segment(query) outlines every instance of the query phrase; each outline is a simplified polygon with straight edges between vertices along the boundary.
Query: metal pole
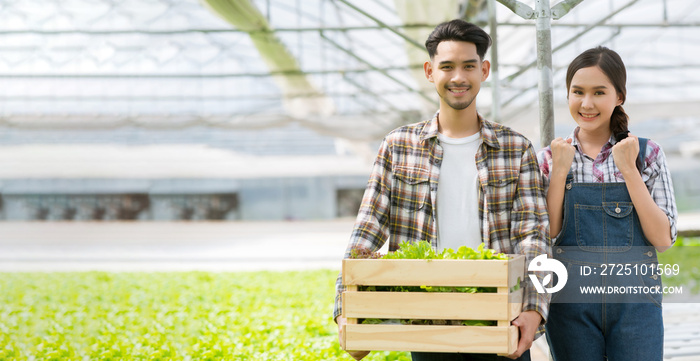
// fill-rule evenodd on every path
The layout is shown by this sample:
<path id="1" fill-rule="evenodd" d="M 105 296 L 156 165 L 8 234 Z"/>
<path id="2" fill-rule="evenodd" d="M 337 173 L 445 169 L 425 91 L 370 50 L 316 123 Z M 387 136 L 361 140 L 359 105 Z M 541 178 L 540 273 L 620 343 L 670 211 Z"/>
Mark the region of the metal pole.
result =
<path id="1" fill-rule="evenodd" d="M 611 12 L 601 19 L 595 23 L 586 25 L 586 26 L 582 31 L 560 44 L 551 51 L 556 52 L 572 43 L 587 33 L 600 25 L 630 6 L 637 2 L 639 0 L 632 0 L 616 10 Z M 537 61 L 528 64 L 520 68 L 517 72 L 513 74 L 508 77 L 508 81 L 511 81 L 520 76 L 526 71 L 532 67 L 537 65 Z M 550 27 L 551 29 L 551 22 Z"/>
<path id="2" fill-rule="evenodd" d="M 540 142 L 543 147 L 549 145 L 554 138 L 553 86 L 552 58 L 551 37 L 551 12 L 549 0 L 537 0 L 535 10 L 537 15 L 536 19 L 537 55 L 537 68 L 539 72 L 539 79 L 538 83 L 539 93 L 540 133 Z"/>
<path id="3" fill-rule="evenodd" d="M 491 51 L 491 79 L 492 85 L 491 89 L 492 93 L 492 109 L 491 116 L 492 120 L 499 123 L 501 122 L 500 115 L 500 77 L 499 70 L 498 47 L 497 26 L 498 28 L 496 13 L 495 0 L 488 0 L 489 23 L 490 27 L 490 34 L 493 41 Z"/>

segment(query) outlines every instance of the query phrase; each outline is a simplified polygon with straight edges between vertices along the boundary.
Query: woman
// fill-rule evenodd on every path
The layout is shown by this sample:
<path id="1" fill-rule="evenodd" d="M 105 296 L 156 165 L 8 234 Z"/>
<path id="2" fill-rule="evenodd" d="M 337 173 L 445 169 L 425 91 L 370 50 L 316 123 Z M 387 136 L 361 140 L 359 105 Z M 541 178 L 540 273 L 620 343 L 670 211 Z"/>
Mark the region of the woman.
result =
<path id="1" fill-rule="evenodd" d="M 663 325 L 660 293 L 649 293 L 661 288 L 656 251 L 663 252 L 675 242 L 677 215 L 671 180 L 663 151 L 655 142 L 627 134 L 628 118 L 622 107 L 626 97 L 626 73 L 624 64 L 618 54 L 604 46 L 584 51 L 569 66 L 566 77 L 567 95 L 570 112 L 578 126 L 567 139 L 558 138 L 537 154 L 540 168 L 547 181 L 547 196 L 551 235 L 554 242 L 554 256 L 567 266 L 569 279 L 564 290 L 553 295 L 546 327 L 547 339 L 555 361 L 600 360 L 663 360 Z M 603 286 L 609 293 L 585 294 L 580 286 Z"/>

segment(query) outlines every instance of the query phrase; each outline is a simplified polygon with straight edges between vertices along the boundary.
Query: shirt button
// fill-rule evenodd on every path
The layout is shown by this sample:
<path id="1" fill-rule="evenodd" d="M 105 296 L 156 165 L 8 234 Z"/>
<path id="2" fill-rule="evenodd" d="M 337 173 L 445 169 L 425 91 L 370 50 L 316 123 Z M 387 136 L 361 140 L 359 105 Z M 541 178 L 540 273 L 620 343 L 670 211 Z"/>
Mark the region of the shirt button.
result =
<path id="1" fill-rule="evenodd" d="M 566 186 L 567 191 L 568 190 L 571 190 L 572 188 L 571 182 L 570 184 L 569 182 Z"/>
<path id="2" fill-rule="evenodd" d="M 620 212 L 621 214 L 621 210 L 618 206 L 615 210 L 615 212 L 619 214 Z"/>
<path id="3" fill-rule="evenodd" d="M 560 248 L 557 248 L 556 251 L 557 254 L 560 254 L 564 251 Z"/>
<path id="4" fill-rule="evenodd" d="M 649 257 L 652 257 L 653 255 L 652 251 L 649 251 L 645 254 Z"/>
<path id="5" fill-rule="evenodd" d="M 657 280 L 658 278 L 658 277 L 656 274 L 652 276 L 652 279 Z"/>

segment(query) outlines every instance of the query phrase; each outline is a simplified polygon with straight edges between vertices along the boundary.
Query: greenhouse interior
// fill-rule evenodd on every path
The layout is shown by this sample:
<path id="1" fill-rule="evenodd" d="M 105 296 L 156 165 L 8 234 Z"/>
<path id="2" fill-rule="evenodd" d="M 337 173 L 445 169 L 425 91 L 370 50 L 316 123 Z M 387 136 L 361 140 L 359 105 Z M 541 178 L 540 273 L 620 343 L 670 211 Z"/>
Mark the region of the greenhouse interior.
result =
<path id="1" fill-rule="evenodd" d="M 482 117 L 504 124 L 527 136 L 539 150 L 552 136 L 567 136 L 575 125 L 568 113 L 564 80 L 567 64 L 582 50 L 601 45 L 617 50 L 628 68 L 626 108 L 632 133 L 659 142 L 668 158 L 680 212 L 700 210 L 700 185 L 694 180 L 700 169 L 700 67 L 698 63 L 700 14 L 696 0 L 569 0 L 554 5 L 549 25 L 551 49 L 537 50 L 536 1 L 445 0 L 154 0 L 140 1 L 64 0 L 3 1 L 0 7 L 0 139 L 0 220 L 308 220 L 352 217 L 356 213 L 380 140 L 392 129 L 431 118 L 438 108 L 438 96 L 422 71 L 427 55 L 423 42 L 436 24 L 459 17 L 484 27 L 494 40 L 486 56 L 493 69 L 476 102 Z M 551 80 L 551 115 L 545 120 L 540 110 L 541 78 L 546 73 Z M 538 51 L 551 58 L 551 68 L 538 65 Z M 542 135 L 544 121 L 552 129 L 549 136 Z"/>

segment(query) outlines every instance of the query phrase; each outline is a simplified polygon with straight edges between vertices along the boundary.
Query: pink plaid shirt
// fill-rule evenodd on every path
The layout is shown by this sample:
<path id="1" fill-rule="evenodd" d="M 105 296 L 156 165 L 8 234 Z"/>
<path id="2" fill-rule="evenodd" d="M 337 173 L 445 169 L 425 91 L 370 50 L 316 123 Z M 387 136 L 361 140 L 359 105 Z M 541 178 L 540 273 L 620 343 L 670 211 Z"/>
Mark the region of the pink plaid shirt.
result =
<path id="1" fill-rule="evenodd" d="M 670 172 L 667 166 L 664 153 L 660 146 L 652 140 L 648 140 L 644 161 L 642 177 L 654 201 L 667 216 L 671 227 L 671 236 L 674 243 L 677 237 L 677 211 Z M 578 126 L 566 139 L 573 138 L 572 143 L 576 150 L 571 170 L 574 182 L 585 183 L 624 182 L 622 175 L 615 165 L 612 153 L 612 147 L 617 143 L 613 136 L 603 147 L 595 159 L 590 158 L 581 151 L 577 137 L 579 129 Z M 541 171 L 545 179 L 545 190 L 549 184 L 549 176 L 552 160 L 552 154 L 549 146 L 540 150 L 537 155 Z"/>

